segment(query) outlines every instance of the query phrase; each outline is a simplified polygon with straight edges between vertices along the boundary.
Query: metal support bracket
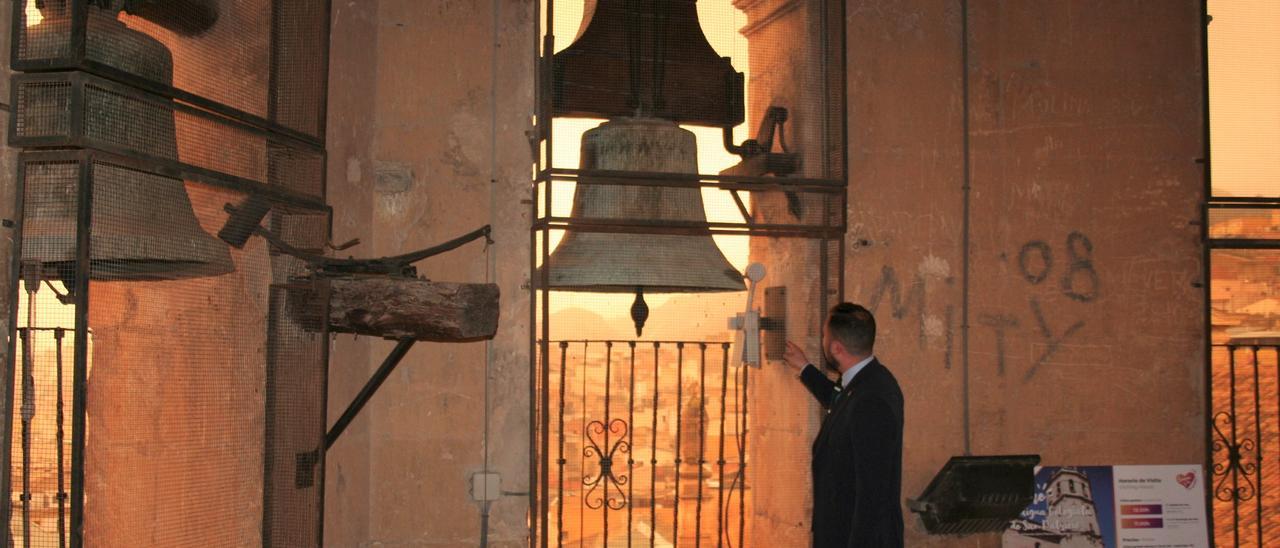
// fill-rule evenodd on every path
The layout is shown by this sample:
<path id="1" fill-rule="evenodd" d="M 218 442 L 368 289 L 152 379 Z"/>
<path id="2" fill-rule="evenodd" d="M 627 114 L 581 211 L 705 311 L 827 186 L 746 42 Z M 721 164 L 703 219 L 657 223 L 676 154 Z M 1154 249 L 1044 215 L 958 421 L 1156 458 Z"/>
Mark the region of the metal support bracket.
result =
<path id="1" fill-rule="evenodd" d="M 772 105 L 767 110 L 760 124 L 755 138 L 746 140 L 740 146 L 733 143 L 732 128 L 727 127 L 723 129 L 724 146 L 727 151 L 742 158 L 741 162 L 721 172 L 724 175 L 757 177 L 771 175 L 782 177 L 796 173 L 799 168 L 799 154 L 789 151 L 785 139 L 785 123 L 788 118 L 787 108 Z M 793 192 L 787 192 L 788 209 L 794 218 L 799 220 L 803 213 L 803 207 L 797 194 Z M 775 135 L 782 152 L 774 152 Z"/>
<path id="2" fill-rule="evenodd" d="M 350 403 L 343 413 L 325 435 L 323 448 L 296 454 L 295 488 L 308 488 L 314 484 L 315 468 L 320 462 L 320 451 L 328 451 L 395 369 L 415 343 L 416 339 L 405 337 L 400 340 Z"/>

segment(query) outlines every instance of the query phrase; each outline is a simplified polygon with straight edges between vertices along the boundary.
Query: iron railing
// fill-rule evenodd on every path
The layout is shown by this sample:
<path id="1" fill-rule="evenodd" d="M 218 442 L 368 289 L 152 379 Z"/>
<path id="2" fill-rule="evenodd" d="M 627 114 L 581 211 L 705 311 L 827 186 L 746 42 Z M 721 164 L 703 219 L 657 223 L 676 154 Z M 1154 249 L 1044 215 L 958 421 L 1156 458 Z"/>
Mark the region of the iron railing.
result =
<path id="1" fill-rule="evenodd" d="M 1277 516 L 1277 503 L 1280 499 L 1279 479 L 1280 431 L 1277 423 L 1280 418 L 1280 370 L 1276 367 L 1280 352 L 1280 337 L 1265 338 L 1237 338 L 1213 347 L 1213 387 L 1214 398 L 1211 422 L 1212 482 L 1210 486 L 1217 532 L 1215 536 L 1218 545 L 1247 546 L 1264 546 L 1280 543 L 1280 529 L 1273 521 Z"/>
<path id="2" fill-rule="evenodd" d="M 548 435 L 554 441 L 551 497 L 554 528 L 550 539 L 553 546 L 657 546 L 661 544 L 695 546 L 743 546 L 745 536 L 748 367 L 730 366 L 730 343 L 663 341 L 577 341 L 539 345 L 550 353 L 551 407 L 555 422 Z"/>

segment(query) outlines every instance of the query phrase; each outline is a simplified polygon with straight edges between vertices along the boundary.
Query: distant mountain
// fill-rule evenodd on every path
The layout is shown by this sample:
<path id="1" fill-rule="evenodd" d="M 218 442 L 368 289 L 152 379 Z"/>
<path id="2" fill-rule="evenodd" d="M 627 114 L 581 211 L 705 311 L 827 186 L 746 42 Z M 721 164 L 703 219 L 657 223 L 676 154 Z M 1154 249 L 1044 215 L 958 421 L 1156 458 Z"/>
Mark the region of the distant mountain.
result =
<path id="1" fill-rule="evenodd" d="M 746 296 L 745 291 L 735 293 L 679 294 L 666 297 L 661 305 L 651 307 L 641 340 L 688 341 L 732 341 L 733 333 L 728 327 L 729 318 L 744 311 Z M 629 306 L 616 310 L 591 310 L 580 307 L 570 307 L 551 315 L 551 339 L 556 340 L 600 339 L 617 340 L 636 340 L 634 326 L 629 314 Z"/>

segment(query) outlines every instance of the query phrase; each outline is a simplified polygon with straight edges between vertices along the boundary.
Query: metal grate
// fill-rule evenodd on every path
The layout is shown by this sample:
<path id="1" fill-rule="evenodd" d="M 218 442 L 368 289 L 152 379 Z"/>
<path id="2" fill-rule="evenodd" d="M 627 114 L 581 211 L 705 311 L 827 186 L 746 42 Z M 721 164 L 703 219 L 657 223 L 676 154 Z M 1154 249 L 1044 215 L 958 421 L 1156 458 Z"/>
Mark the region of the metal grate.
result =
<path id="1" fill-rule="evenodd" d="M 201 107 L 222 111 L 322 142 L 328 53 L 328 2 L 324 0 L 265 0 L 218 2 L 206 0 L 140 4 L 135 14 L 113 15 L 86 2 L 47 1 L 44 10 L 35 9 L 35 0 L 14 0 L 15 70 L 84 69 L 145 89 L 160 90 L 173 97 L 199 100 Z M 169 62 L 161 64 L 122 64 L 118 61 L 146 48 L 144 42 L 160 43 L 169 51 Z M 82 52 L 72 46 L 80 41 L 85 45 Z"/>
<path id="2" fill-rule="evenodd" d="M 15 546 L 80 546 L 84 541 L 111 546 L 320 546 L 323 475 L 324 399 L 327 374 L 326 333 L 303 330 L 296 315 L 283 312 L 283 288 L 304 269 L 293 258 L 272 253 L 261 239 L 230 253 L 224 266 L 217 257 L 226 245 L 203 251 L 227 215 L 222 206 L 244 200 L 242 193 L 156 175 L 81 152 L 24 154 L 23 272 L 19 351 L 7 380 L 16 406 L 6 427 L 10 430 L 8 532 Z M 322 248 L 327 236 L 327 212 L 285 207 L 271 222 L 291 245 L 312 249 Z M 83 226 L 77 213 L 84 189 L 93 188 L 91 221 Z M 89 260 L 77 259 L 79 230 L 89 231 Z M 193 252 L 214 254 L 205 264 L 187 260 Z M 311 468 L 299 467 L 299 455 L 309 455 Z"/>
<path id="3" fill-rule="evenodd" d="M 294 257 L 272 252 L 272 284 L 270 290 L 269 331 L 265 385 L 265 397 L 263 547 L 322 546 L 322 509 L 325 465 L 323 446 L 326 426 L 327 364 L 328 333 L 313 328 L 325 325 L 326 306 L 316 306 L 310 316 L 288 308 L 287 293 L 297 286 L 319 293 L 322 303 L 327 303 L 326 288 L 321 282 L 297 282 L 294 278 L 305 273 L 305 265 Z M 328 215 L 313 214 L 275 214 L 270 221 L 272 228 L 287 243 L 300 249 L 321 250 L 327 240 Z"/>
<path id="4" fill-rule="evenodd" d="M 70 134 L 71 118 L 70 111 L 72 85 L 68 82 L 31 82 L 15 85 L 17 111 L 18 115 L 14 116 L 15 136 L 19 139 L 49 137 L 62 137 Z"/>
<path id="5" fill-rule="evenodd" d="M 174 162 L 179 169 L 224 176 L 264 185 L 276 186 L 297 194 L 320 198 L 323 194 L 323 151 L 289 138 L 274 136 L 181 103 L 82 73 L 69 72 L 14 77 L 19 99 L 16 106 L 18 126 L 14 144 L 18 146 L 88 146 L 109 151 Z"/>

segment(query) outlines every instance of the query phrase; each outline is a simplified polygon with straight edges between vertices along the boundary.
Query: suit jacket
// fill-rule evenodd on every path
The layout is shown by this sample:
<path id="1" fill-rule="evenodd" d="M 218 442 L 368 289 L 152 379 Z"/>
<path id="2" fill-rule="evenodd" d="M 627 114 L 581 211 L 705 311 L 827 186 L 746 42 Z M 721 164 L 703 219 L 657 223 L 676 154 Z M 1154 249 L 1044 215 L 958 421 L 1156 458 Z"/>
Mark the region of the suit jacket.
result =
<path id="1" fill-rule="evenodd" d="M 874 359 L 857 374 L 843 391 L 837 391 L 837 385 L 811 364 L 802 371 L 801 380 L 828 412 L 813 445 L 812 480 L 814 492 L 812 528 L 814 548 L 902 548 L 904 540 L 901 500 L 902 450 L 904 417 L 902 392 L 892 372 Z"/>

